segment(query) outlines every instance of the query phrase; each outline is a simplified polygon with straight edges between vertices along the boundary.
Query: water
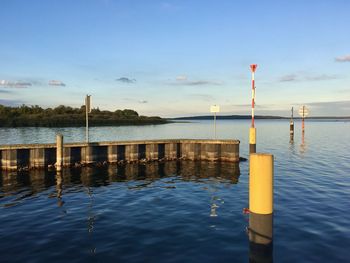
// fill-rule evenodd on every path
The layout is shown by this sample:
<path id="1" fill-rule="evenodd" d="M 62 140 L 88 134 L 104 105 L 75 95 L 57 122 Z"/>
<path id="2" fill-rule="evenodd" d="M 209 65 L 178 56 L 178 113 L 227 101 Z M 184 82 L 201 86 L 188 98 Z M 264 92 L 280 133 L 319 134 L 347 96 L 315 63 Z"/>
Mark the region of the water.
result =
<path id="1" fill-rule="evenodd" d="M 203 162 L 168 162 L 143 165 L 110 166 L 103 168 L 66 169 L 57 178 L 54 171 L 33 171 L 29 173 L 3 173 L 0 177 L 0 246 L 1 262 L 109 262 L 247 262 L 249 257 L 249 242 L 246 231 L 248 217 L 242 214 L 242 209 L 248 206 L 248 162 L 241 162 L 239 166 L 232 164 L 218 164 Z M 306 123 L 306 133 L 302 139 L 300 123 L 296 122 L 294 143 L 289 142 L 289 125 L 287 120 L 259 120 L 257 124 L 257 151 L 275 154 L 274 241 L 273 257 L 275 262 L 350 262 L 350 256 L 350 160 L 350 122 L 330 122 L 310 121 Z M 91 128 L 91 141 L 166 138 L 211 138 L 213 134 L 212 121 L 202 121 L 191 123 L 178 123 L 156 126 Z M 23 129 L 0 129 L 0 144 L 39 142 L 54 142 L 56 132 L 64 133 L 65 141 L 79 141 L 85 138 L 84 128 L 45 129 L 41 128 Z M 249 121 L 218 121 L 218 138 L 237 139 L 241 141 L 240 155 L 247 158 Z"/>

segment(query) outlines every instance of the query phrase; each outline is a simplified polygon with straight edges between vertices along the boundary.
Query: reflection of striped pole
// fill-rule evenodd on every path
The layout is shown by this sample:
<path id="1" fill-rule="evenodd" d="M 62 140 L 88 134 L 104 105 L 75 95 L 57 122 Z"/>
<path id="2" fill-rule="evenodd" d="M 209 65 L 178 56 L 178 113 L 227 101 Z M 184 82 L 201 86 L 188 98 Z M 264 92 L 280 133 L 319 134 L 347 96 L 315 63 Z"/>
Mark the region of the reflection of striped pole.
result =
<path id="1" fill-rule="evenodd" d="M 254 120 L 255 99 L 255 71 L 257 67 L 257 64 L 252 64 L 250 66 L 252 74 L 252 106 L 251 113 L 252 121 L 250 131 L 250 135 L 249 139 L 250 145 L 250 153 L 255 153 L 256 151 L 256 132 Z"/>
<path id="2" fill-rule="evenodd" d="M 304 122 L 305 116 L 305 106 L 303 106 L 302 111 L 302 133 L 306 132 L 305 131 L 305 126 Z"/>

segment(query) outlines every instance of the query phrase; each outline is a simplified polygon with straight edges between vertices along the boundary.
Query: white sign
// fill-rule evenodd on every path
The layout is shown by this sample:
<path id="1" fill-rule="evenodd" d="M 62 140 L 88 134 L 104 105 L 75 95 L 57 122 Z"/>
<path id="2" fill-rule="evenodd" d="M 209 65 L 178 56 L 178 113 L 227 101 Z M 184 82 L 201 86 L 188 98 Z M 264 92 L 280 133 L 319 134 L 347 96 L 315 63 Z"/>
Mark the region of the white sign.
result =
<path id="1" fill-rule="evenodd" d="M 210 107 L 210 112 L 212 113 L 216 113 L 220 112 L 220 106 L 214 105 Z"/>
<path id="2" fill-rule="evenodd" d="M 302 106 L 299 108 L 299 112 L 298 112 L 301 117 L 303 117 L 303 118 L 308 116 L 309 114 L 309 110 L 310 109 L 306 108 L 306 106 Z"/>

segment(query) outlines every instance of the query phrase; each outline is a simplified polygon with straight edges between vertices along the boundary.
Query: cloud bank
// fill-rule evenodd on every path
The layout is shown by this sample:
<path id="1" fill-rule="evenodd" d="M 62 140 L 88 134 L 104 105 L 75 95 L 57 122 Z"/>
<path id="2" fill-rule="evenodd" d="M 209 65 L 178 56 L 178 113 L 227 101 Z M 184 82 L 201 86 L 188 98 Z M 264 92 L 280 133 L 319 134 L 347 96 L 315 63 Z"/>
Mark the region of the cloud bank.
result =
<path id="1" fill-rule="evenodd" d="M 20 100 L 14 100 L 0 99 L 0 105 L 8 106 L 13 107 L 18 106 L 24 104 L 24 102 Z"/>
<path id="2" fill-rule="evenodd" d="M 309 117 L 328 116 L 350 116 L 350 100 L 346 100 L 342 101 L 333 101 L 315 102 L 317 101 L 309 102 L 305 102 L 300 105 L 300 102 L 296 103 L 286 104 L 266 104 L 256 105 L 255 115 L 269 115 L 289 117 L 291 112 L 290 111 L 291 107 L 294 107 L 294 116 L 299 117 L 298 113 L 298 109 L 303 105 L 310 109 L 310 113 Z M 234 114 L 239 114 L 250 115 L 250 104 L 233 104 L 224 106 L 225 108 L 229 109 Z"/>

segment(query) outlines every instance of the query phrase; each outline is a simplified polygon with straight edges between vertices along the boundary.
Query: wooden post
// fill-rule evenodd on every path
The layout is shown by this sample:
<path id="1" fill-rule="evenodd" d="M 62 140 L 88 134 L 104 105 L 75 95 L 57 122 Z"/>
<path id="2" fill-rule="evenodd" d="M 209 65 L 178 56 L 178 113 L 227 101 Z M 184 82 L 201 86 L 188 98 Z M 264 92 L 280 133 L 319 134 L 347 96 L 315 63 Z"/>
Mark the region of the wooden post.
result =
<path id="1" fill-rule="evenodd" d="M 56 167 L 57 171 L 61 171 L 62 170 L 63 162 L 63 135 L 61 134 L 57 134 L 56 137 Z"/>

